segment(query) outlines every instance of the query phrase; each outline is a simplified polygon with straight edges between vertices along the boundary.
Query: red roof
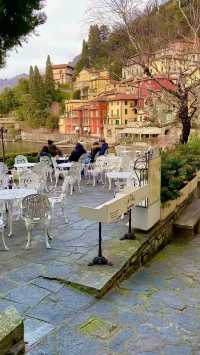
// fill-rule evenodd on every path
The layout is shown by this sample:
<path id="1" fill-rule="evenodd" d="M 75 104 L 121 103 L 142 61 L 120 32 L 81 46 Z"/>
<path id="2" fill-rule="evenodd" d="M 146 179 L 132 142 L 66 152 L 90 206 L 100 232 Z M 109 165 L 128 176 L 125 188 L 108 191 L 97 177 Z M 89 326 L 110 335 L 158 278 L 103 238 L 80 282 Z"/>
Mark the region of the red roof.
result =
<path id="1" fill-rule="evenodd" d="M 108 101 L 113 101 L 128 100 L 133 100 L 138 99 L 138 95 L 130 94 L 125 94 L 121 93 L 119 94 L 113 95 L 109 97 L 108 96 Z"/>
<path id="2" fill-rule="evenodd" d="M 69 68 L 73 69 L 73 67 L 67 64 L 55 64 L 57 65 L 52 65 L 52 68 L 55 69 L 62 69 Z"/>

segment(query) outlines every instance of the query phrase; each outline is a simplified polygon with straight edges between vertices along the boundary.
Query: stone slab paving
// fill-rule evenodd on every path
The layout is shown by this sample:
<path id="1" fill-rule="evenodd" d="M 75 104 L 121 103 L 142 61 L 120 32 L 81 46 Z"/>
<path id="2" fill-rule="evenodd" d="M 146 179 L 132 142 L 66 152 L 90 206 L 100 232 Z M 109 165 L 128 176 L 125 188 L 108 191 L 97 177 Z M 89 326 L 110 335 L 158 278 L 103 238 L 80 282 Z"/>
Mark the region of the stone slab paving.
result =
<path id="1" fill-rule="evenodd" d="M 147 355 L 160 354 L 200 354 L 200 236 L 190 240 L 177 240 L 160 252 L 147 266 L 125 281 L 117 288 L 112 290 L 103 299 L 98 300 L 93 296 L 71 288 L 55 280 L 58 276 L 68 278 L 82 267 L 87 280 L 87 271 L 82 266 L 97 245 L 96 230 L 96 225 L 87 221 L 81 221 L 77 213 L 79 204 L 91 204 L 96 205 L 107 200 L 111 196 L 101 186 L 94 189 L 86 186 L 82 195 L 75 193 L 69 200 L 69 212 L 70 224 L 66 226 L 62 217 L 57 209 L 52 225 L 51 234 L 56 237 L 52 242 L 52 250 L 46 250 L 40 231 L 35 231 L 32 246 L 29 251 L 24 251 L 25 241 L 25 230 L 21 222 L 15 223 L 15 231 L 16 237 L 8 242 L 11 248 L 8 253 L 0 252 L 0 310 L 14 305 L 19 312 L 25 319 L 25 335 L 27 354 L 32 355 L 69 355 L 99 354 L 103 355 L 120 354 L 126 355 L 135 354 Z M 106 244 L 126 231 L 125 221 L 115 225 L 105 226 L 103 236 Z M 119 249 L 115 249 L 114 254 L 118 257 Z M 94 276 L 98 277 L 94 269 Z M 48 276 L 44 279 L 44 273 Z"/>

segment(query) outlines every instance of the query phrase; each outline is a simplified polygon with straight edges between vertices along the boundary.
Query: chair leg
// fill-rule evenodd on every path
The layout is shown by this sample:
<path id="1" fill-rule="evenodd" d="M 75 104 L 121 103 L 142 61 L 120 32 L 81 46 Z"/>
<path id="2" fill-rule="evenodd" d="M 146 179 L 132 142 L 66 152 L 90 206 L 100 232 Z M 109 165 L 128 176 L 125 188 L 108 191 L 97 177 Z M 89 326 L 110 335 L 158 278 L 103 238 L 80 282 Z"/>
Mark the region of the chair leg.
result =
<path id="1" fill-rule="evenodd" d="M 53 240 L 53 237 L 50 235 L 48 229 L 47 231 L 48 239 L 51 240 Z"/>
<path id="2" fill-rule="evenodd" d="M 109 188 L 108 188 L 110 192 L 112 185 L 111 179 L 108 179 L 109 183 Z"/>
<path id="3" fill-rule="evenodd" d="M 70 195 L 74 194 L 73 193 L 73 184 L 71 182 L 70 187 Z"/>
<path id="4" fill-rule="evenodd" d="M 95 175 L 93 175 L 93 187 L 95 187 L 96 182 Z"/>
<path id="5" fill-rule="evenodd" d="M 27 230 L 27 240 L 26 249 L 29 249 L 31 244 L 31 229 L 28 225 Z"/>
<path id="6" fill-rule="evenodd" d="M 4 233 L 4 228 L 2 228 L 2 240 L 4 248 L 4 249 L 8 251 L 9 249 L 6 244 L 5 242 Z"/>
<path id="7" fill-rule="evenodd" d="M 76 183 L 78 184 L 79 192 L 81 193 L 82 192 L 81 189 L 80 184 L 80 180 Z"/>
<path id="8" fill-rule="evenodd" d="M 63 214 L 66 225 L 67 224 L 69 223 L 69 220 L 65 213 L 65 207 L 63 202 L 61 206 Z"/>
<path id="9" fill-rule="evenodd" d="M 49 237 L 48 228 L 45 228 L 46 240 L 46 247 L 47 249 L 51 249 L 51 247 L 49 243 Z"/>

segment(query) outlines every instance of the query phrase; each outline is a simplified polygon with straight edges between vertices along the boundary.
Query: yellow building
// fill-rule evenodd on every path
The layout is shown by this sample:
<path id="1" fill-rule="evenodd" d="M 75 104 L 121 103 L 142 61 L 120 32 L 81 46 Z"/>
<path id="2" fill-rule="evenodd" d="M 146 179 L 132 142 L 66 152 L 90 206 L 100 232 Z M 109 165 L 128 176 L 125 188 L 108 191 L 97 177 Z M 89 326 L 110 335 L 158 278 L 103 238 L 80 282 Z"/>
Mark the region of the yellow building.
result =
<path id="1" fill-rule="evenodd" d="M 103 93 L 103 92 L 117 88 L 116 86 L 118 82 L 112 80 L 109 75 L 108 71 L 104 70 L 100 71 L 93 69 L 83 69 L 78 75 L 73 85 L 74 91 L 80 91 L 80 98 L 84 100 L 85 99 L 90 100 Z"/>
<path id="2" fill-rule="evenodd" d="M 137 96 L 124 93 L 117 93 L 119 94 L 107 96 L 107 115 L 104 124 L 104 135 L 108 142 L 112 143 L 116 142 L 116 138 L 119 134 L 124 128 L 137 120 L 137 113 L 138 101 Z"/>
<path id="3" fill-rule="evenodd" d="M 157 51 L 149 55 L 144 54 L 143 62 L 150 62 L 149 67 L 153 75 L 169 75 L 173 78 L 176 78 L 180 71 L 185 72 L 189 74 L 199 67 L 200 63 L 200 54 L 199 50 L 190 43 L 182 41 L 178 41 L 172 43 L 167 47 Z M 122 69 L 122 78 L 125 80 L 133 80 L 144 77 L 144 71 L 142 67 L 139 63 L 142 59 L 136 56 L 129 59 L 126 64 Z"/>
<path id="4" fill-rule="evenodd" d="M 87 103 L 89 101 L 87 100 L 75 100 L 71 99 L 73 100 L 65 100 L 65 113 L 61 118 L 60 116 L 59 123 L 59 131 L 61 134 L 65 134 L 66 133 L 67 121 L 73 117 L 75 110 L 82 106 L 82 105 Z"/>

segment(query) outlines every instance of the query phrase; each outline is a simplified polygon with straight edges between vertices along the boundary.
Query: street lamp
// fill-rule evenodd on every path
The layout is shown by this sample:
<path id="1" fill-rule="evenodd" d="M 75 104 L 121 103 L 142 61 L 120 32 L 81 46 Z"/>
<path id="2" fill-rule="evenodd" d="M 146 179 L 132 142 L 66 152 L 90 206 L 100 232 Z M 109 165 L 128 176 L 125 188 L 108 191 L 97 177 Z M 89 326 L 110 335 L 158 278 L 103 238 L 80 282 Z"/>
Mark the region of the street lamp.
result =
<path id="1" fill-rule="evenodd" d="M 3 157 L 3 161 L 5 164 L 5 151 L 4 138 L 4 134 L 8 133 L 7 132 L 7 128 L 6 130 L 4 127 L 1 127 L 0 130 L 0 134 L 2 147 Z"/>

